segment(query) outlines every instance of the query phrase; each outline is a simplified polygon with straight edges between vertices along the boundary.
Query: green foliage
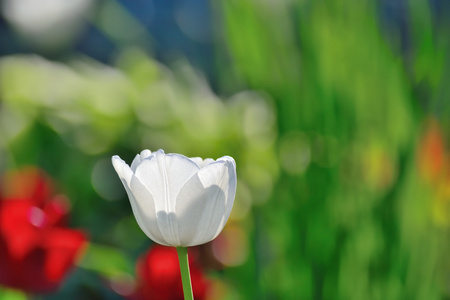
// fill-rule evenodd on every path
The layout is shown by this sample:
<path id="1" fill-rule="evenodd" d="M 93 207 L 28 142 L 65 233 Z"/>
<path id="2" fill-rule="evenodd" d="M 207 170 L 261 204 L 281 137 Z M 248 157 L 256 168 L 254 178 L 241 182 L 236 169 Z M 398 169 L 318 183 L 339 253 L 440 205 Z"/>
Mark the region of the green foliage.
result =
<path id="1" fill-rule="evenodd" d="M 243 85 L 269 91 L 276 101 L 279 129 L 279 152 L 282 171 L 274 195 L 263 212 L 265 229 L 277 250 L 267 268 L 267 278 L 283 278 L 279 281 L 262 280 L 262 284 L 269 286 L 267 295 L 287 300 L 296 295 L 296 299 L 434 299 L 444 292 L 436 273 L 444 271 L 438 266 L 441 235 L 431 220 L 430 206 L 434 196 L 418 173 L 415 161 L 417 139 L 422 133 L 421 125 L 424 113 L 418 110 L 418 98 L 414 93 L 417 78 L 427 78 L 434 89 L 442 78 L 442 48 L 437 48 L 432 39 L 433 30 L 426 2 L 410 1 L 414 41 L 419 45 L 413 58 L 415 78 L 408 75 L 408 61 L 402 59 L 388 43 L 381 30 L 374 1 L 362 1 L 349 3 L 342 1 L 238 1 L 228 0 L 218 6 L 226 21 L 227 46 L 233 62 L 227 74 L 234 72 Z M 292 166 L 303 152 L 307 155 L 297 169 Z"/>

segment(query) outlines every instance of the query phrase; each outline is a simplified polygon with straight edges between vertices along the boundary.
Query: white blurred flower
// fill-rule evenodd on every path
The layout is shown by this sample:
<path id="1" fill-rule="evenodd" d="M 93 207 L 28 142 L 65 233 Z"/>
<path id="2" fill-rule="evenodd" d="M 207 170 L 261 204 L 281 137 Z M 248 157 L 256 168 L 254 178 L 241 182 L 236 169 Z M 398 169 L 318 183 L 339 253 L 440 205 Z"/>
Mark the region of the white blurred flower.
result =
<path id="1" fill-rule="evenodd" d="M 206 243 L 212 240 L 221 232 L 227 221 L 234 202 L 236 187 L 236 167 L 234 159 L 226 155 L 216 160 L 211 159 L 189 158 L 179 154 L 165 154 L 162 149 L 152 153 L 146 149 L 136 156 L 130 167 L 121 159 L 117 156 L 112 157 L 112 163 L 122 182 L 128 194 L 134 215 L 140 227 L 149 238 L 162 245 L 187 247 Z"/>
<path id="2" fill-rule="evenodd" d="M 2 11 L 5 18 L 24 38 L 42 47 L 51 48 L 59 46 L 70 41 L 77 33 L 85 22 L 85 18 L 92 4 L 93 0 L 4 0 L 2 3 Z"/>

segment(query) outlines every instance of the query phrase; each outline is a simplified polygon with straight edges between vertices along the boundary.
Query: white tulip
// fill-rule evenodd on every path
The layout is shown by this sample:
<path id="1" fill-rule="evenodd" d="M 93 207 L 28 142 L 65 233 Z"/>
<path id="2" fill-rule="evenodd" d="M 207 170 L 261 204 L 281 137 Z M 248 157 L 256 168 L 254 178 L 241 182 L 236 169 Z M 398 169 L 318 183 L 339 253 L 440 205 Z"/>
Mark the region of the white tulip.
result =
<path id="1" fill-rule="evenodd" d="M 155 152 L 144 150 L 135 157 L 130 167 L 118 156 L 112 156 L 112 163 L 122 182 L 127 192 L 136 221 L 145 234 L 156 243 L 168 246 L 187 247 L 206 243 L 214 239 L 222 230 L 226 223 L 231 212 L 235 196 L 236 186 L 236 167 L 234 159 L 228 155 L 215 160 L 211 159 L 189 158 L 179 154 L 165 154 L 162 149 Z"/>

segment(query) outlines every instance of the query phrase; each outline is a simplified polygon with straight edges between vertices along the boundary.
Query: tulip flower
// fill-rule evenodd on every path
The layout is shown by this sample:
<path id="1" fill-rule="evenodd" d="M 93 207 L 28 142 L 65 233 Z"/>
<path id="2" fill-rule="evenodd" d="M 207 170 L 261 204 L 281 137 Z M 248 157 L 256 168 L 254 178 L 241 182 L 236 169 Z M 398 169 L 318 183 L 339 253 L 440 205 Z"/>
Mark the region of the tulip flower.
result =
<path id="1" fill-rule="evenodd" d="M 136 221 L 145 234 L 156 243 L 163 245 L 177 247 L 185 294 L 189 292 L 190 283 L 184 280 L 184 276 L 189 277 L 189 270 L 187 260 L 187 247 L 203 244 L 212 240 L 221 232 L 227 221 L 233 205 L 236 189 L 236 167 L 234 159 L 228 156 L 224 156 L 216 160 L 211 159 L 191 158 L 178 154 L 165 154 L 162 149 L 155 152 L 144 150 L 134 158 L 130 168 L 119 156 L 113 156 L 112 163 L 122 182 L 127 192 Z"/>
<path id="2" fill-rule="evenodd" d="M 155 242 L 162 245 L 188 247 L 206 243 L 212 240 L 221 232 L 230 214 L 234 200 L 236 185 L 236 175 L 234 159 L 228 156 L 221 157 L 215 161 L 211 159 L 189 158 L 179 154 L 165 154 L 163 150 L 151 153 L 149 150 L 145 150 L 136 156 L 130 167 L 116 155 L 112 159 L 113 164 L 128 194 L 134 215 L 140 227 L 147 236 Z"/>
<path id="3" fill-rule="evenodd" d="M 65 276 L 79 257 L 86 243 L 86 237 L 81 231 L 70 229 L 65 226 L 68 214 L 68 208 L 64 195 L 51 196 L 52 186 L 50 180 L 43 172 L 33 168 L 29 168 L 12 173 L 7 173 L 2 179 L 0 199 L 0 285 L 21 290 L 30 293 L 41 293 L 53 291 L 59 287 Z"/>
<path id="4" fill-rule="evenodd" d="M 168 247 L 156 245 L 139 258 L 136 266 L 137 280 L 137 285 L 133 294 L 126 298 L 130 300 L 145 300 L 149 299 L 168 300 L 178 300 L 183 299 L 183 294 L 182 285 L 178 263 L 177 252 L 173 247 Z M 205 277 L 199 263 L 190 256 L 189 265 L 192 278 L 193 295 L 196 300 L 201 300 L 206 298 L 206 294 L 210 283 Z"/>

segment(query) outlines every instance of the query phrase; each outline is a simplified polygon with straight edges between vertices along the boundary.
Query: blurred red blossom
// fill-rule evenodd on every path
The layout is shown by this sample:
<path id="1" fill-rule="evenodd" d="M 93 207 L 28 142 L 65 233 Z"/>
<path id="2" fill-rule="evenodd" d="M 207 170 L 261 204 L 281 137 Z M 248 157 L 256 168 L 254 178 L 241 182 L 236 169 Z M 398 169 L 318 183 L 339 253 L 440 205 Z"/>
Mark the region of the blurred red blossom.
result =
<path id="1" fill-rule="evenodd" d="M 428 121 L 425 127 L 425 131 L 420 140 L 418 146 L 417 159 L 419 170 L 422 176 L 427 180 L 431 182 L 433 181 L 437 181 L 442 175 L 447 158 L 443 133 L 439 124 L 436 120 L 432 119 Z"/>
<path id="2" fill-rule="evenodd" d="M 42 171 L 36 168 L 29 167 L 13 172 L 7 173 L 1 178 L 0 192 L 0 284 L 31 293 L 49 292 L 55 290 L 60 284 L 66 274 L 80 255 L 86 243 L 86 236 L 80 231 L 70 229 L 66 227 L 69 210 L 68 200 L 64 195 L 53 196 L 54 188 L 52 180 Z"/>
<path id="3" fill-rule="evenodd" d="M 417 156 L 417 162 L 420 174 L 424 178 L 431 188 L 432 192 L 431 201 L 431 209 L 432 219 L 435 225 L 445 228 L 450 228 L 450 222 L 450 156 L 445 141 L 445 136 L 441 124 L 435 119 L 431 119 L 426 123 L 424 132 L 418 143 Z"/>
<path id="4" fill-rule="evenodd" d="M 136 271 L 137 273 L 137 284 L 136 289 L 132 296 L 127 299 L 131 300 L 145 300 L 149 299 L 168 300 L 184 300 L 178 257 L 175 247 L 170 247 L 155 245 L 145 254 L 138 260 Z M 189 263 L 193 292 L 194 299 L 199 300 L 206 299 L 207 292 L 210 282 L 206 279 L 200 266 L 195 259 L 195 248 L 189 248 Z"/>

